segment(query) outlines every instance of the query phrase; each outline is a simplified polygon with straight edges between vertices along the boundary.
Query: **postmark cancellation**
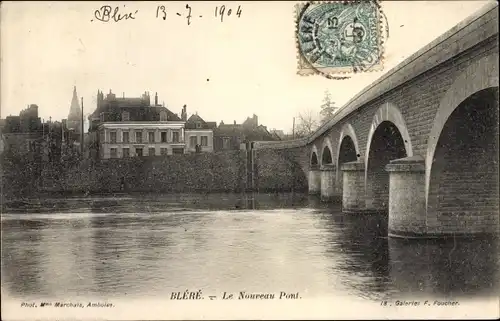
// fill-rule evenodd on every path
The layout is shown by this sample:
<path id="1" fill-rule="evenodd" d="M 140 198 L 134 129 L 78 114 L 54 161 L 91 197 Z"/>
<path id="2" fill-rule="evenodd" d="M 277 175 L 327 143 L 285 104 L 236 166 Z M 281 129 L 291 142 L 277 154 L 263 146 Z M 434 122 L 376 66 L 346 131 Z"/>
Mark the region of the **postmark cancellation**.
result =
<path id="1" fill-rule="evenodd" d="M 384 35 L 382 25 L 382 11 L 379 3 L 374 0 L 367 1 L 342 1 L 312 2 L 296 4 L 296 42 L 298 62 L 298 74 L 303 75 L 321 74 L 327 77 L 331 76 L 373 71 L 379 71 L 383 69 L 384 51 Z"/>

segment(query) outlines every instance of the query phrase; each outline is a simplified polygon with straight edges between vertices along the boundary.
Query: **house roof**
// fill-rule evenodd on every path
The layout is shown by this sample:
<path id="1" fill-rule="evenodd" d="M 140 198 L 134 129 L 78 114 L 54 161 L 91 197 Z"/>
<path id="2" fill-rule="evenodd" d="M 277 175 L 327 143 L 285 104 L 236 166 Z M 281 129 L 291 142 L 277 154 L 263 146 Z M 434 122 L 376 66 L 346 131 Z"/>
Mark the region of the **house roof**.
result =
<path id="1" fill-rule="evenodd" d="M 246 140 L 253 141 L 258 141 L 279 140 L 279 137 L 270 133 L 267 129 L 266 126 L 260 125 L 256 127 L 248 127 L 241 124 L 222 124 L 214 130 L 214 136 L 238 136 Z"/>
<path id="2" fill-rule="evenodd" d="M 215 128 L 214 131 L 214 135 L 219 136 L 227 136 L 242 135 L 243 133 L 243 126 L 240 124 L 220 124 L 219 127 Z"/>
<path id="3" fill-rule="evenodd" d="M 207 129 L 212 129 L 216 127 L 216 122 L 206 122 L 197 114 L 192 114 L 186 122 L 185 127 L 187 129 L 200 129 L 198 128 Z M 197 123 L 200 123 L 200 127 L 197 127 Z"/>
<path id="4" fill-rule="evenodd" d="M 130 121 L 155 121 L 160 120 L 160 113 L 164 110 L 167 114 L 167 121 L 181 121 L 179 116 L 163 106 L 150 106 L 147 101 L 140 98 L 117 98 L 112 100 L 104 100 L 97 109 L 93 112 L 91 117 L 97 118 L 103 112 L 108 113 L 107 117 L 108 121 L 120 121 L 122 112 L 126 111 L 130 113 Z"/>

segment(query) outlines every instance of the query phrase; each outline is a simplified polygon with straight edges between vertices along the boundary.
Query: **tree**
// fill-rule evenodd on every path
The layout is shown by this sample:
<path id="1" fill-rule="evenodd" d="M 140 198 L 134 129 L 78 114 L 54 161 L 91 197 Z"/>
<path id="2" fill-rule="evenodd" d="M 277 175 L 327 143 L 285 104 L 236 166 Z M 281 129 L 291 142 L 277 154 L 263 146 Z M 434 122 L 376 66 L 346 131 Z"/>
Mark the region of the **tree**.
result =
<path id="1" fill-rule="evenodd" d="M 320 113 L 321 117 L 321 124 L 323 124 L 327 122 L 331 119 L 338 109 L 339 108 L 335 106 L 335 103 L 331 100 L 331 96 L 329 92 L 330 91 L 325 91 L 325 96 L 323 100 L 323 104 L 321 105 L 321 109 Z"/>
<path id="2" fill-rule="evenodd" d="M 311 110 L 307 110 L 300 113 L 296 119 L 295 130 L 295 138 L 299 138 L 306 137 L 310 135 L 317 129 L 319 125 L 318 118 L 315 112 Z"/>

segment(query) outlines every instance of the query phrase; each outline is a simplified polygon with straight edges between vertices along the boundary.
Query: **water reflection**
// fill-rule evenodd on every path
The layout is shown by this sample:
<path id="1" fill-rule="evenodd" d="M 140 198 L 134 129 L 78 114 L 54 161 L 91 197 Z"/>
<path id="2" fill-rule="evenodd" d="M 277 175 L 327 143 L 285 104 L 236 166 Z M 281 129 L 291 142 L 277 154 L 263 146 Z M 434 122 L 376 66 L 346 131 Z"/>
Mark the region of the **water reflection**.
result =
<path id="1" fill-rule="evenodd" d="M 334 234 L 330 232 L 331 243 L 337 245 L 329 250 L 332 256 L 339 252 L 345 254 L 345 259 L 337 268 L 346 274 L 350 274 L 357 277 L 356 279 L 352 278 L 345 278 L 343 281 L 359 295 L 367 297 L 380 299 L 386 293 L 390 290 L 390 283 L 388 267 L 389 263 L 389 255 L 387 245 L 387 216 L 380 214 L 347 214 L 341 213 L 332 216 L 332 221 L 330 224 L 341 230 Z"/>
<path id="2" fill-rule="evenodd" d="M 66 205 L 45 214 L 19 215 L 2 215 L 2 291 L 18 297 L 40 296 L 71 297 L 86 295 L 109 298 L 113 296 L 167 296 L 173 291 L 183 291 L 187 288 L 214 291 L 301 292 L 305 297 L 347 295 L 372 299 L 418 295 L 451 296 L 488 295 L 498 288 L 497 244 L 489 240 L 409 241 L 387 238 L 387 217 L 383 215 L 358 215 L 341 213 L 340 206 L 321 203 L 318 198 L 300 194 L 250 194 L 126 196 L 86 199 L 68 199 Z"/>
<path id="3" fill-rule="evenodd" d="M 498 288 L 499 272 L 498 257 L 498 242 L 493 239 L 480 238 L 467 240 L 461 239 L 414 241 L 389 238 L 390 273 L 394 286 L 401 293 L 411 293 L 415 296 L 432 294 L 444 297 L 452 297 L 466 295 L 482 296 L 493 295 Z"/>
<path id="4" fill-rule="evenodd" d="M 40 245 L 42 247 L 40 225 L 28 224 L 24 224 L 20 222 L 12 222 L 11 228 L 25 231 L 21 234 L 15 233 L 5 233 L 2 228 L 2 292 L 4 285 L 4 280 L 7 280 L 6 285 L 8 285 L 10 292 L 17 296 L 21 296 L 27 293 L 43 292 L 44 288 L 44 283 L 41 279 L 40 273 L 41 255 Z M 4 221 L 1 226 L 4 227 Z"/>

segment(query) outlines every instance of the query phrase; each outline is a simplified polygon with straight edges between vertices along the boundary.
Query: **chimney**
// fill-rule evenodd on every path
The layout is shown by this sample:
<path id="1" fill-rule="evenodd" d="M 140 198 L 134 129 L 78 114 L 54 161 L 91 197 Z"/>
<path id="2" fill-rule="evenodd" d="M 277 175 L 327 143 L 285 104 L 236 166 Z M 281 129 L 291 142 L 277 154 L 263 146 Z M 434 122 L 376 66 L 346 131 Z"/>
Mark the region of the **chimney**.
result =
<path id="1" fill-rule="evenodd" d="M 187 121 L 187 105 L 184 105 L 182 109 L 181 115 L 181 119 L 184 121 Z"/>
<path id="2" fill-rule="evenodd" d="M 156 91 L 155 96 L 155 106 L 158 106 L 158 96 Z"/>
<path id="3" fill-rule="evenodd" d="M 236 120 L 234 120 L 234 125 L 236 125 Z"/>

